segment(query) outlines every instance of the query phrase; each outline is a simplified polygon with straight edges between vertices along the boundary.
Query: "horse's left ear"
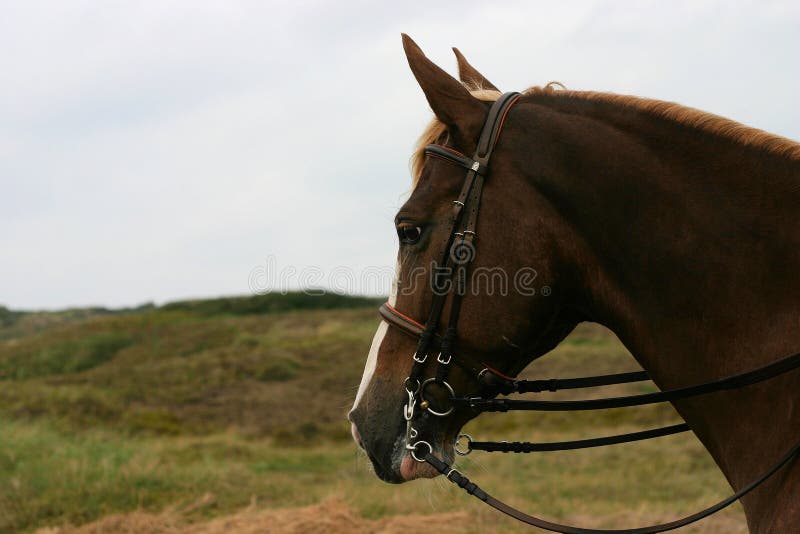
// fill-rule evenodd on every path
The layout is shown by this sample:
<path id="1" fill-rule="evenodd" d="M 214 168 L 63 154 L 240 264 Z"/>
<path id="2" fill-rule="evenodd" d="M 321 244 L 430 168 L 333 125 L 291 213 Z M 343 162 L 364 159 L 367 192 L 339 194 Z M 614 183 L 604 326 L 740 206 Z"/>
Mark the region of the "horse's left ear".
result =
<path id="1" fill-rule="evenodd" d="M 460 80 L 472 88 L 479 89 L 488 89 L 497 91 L 501 91 L 494 85 L 471 65 L 457 48 L 453 47 L 452 49 L 457 59 Z"/>
<path id="2" fill-rule="evenodd" d="M 412 39 L 406 35 L 402 34 L 404 48 L 410 68 L 421 87 L 436 117 L 446 125 L 458 148 L 467 153 L 474 151 L 487 113 L 487 104 L 473 97 L 462 84 L 428 59 Z"/>

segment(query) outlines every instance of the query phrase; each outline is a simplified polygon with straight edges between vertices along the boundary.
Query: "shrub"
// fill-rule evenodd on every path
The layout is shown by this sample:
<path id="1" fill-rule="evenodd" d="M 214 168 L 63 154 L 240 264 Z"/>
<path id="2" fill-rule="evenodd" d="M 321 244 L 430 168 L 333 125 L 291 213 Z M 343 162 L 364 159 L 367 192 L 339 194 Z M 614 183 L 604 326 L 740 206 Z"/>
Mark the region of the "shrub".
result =
<path id="1" fill-rule="evenodd" d="M 5 378 L 18 379 L 26 379 L 36 377 L 83 371 L 97 366 L 110 360 L 122 349 L 132 343 L 131 338 L 123 334 L 109 332 L 105 332 L 78 339 L 72 339 L 45 346 L 31 352 L 23 352 L 15 354 L 4 360 L 0 360 L 0 371 Z"/>
<path id="2" fill-rule="evenodd" d="M 255 377 L 262 381 L 268 382 L 273 381 L 286 381 L 296 377 L 300 368 L 300 364 L 291 354 L 278 352 L 267 355 L 256 369 Z"/>
<path id="3" fill-rule="evenodd" d="M 236 315 L 270 314 L 298 310 L 323 310 L 356 308 L 370 306 L 376 306 L 380 299 L 336 294 L 332 293 L 315 295 L 297 292 L 285 294 L 272 293 L 247 297 L 231 297 L 203 300 L 180 301 L 165 304 L 161 309 L 165 310 L 182 311 L 206 316 L 223 314 Z"/>

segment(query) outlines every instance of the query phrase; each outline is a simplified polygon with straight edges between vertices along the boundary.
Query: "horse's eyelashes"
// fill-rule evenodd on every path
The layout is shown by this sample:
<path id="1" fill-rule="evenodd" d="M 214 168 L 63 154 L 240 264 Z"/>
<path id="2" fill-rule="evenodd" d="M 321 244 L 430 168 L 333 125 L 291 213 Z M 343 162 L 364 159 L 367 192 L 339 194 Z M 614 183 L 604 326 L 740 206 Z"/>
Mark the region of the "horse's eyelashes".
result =
<path id="1" fill-rule="evenodd" d="M 418 226 L 410 225 L 402 225 L 397 228 L 398 235 L 401 242 L 405 244 L 416 244 L 419 240 L 422 234 L 422 228 Z"/>

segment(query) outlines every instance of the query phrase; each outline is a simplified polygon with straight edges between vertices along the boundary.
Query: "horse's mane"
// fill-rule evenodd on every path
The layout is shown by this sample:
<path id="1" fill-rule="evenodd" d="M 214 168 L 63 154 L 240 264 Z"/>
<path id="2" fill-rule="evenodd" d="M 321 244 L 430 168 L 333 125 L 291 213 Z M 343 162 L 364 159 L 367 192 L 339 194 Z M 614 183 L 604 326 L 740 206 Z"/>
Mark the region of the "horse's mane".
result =
<path id="1" fill-rule="evenodd" d="M 755 147 L 770 153 L 794 159 L 800 159 L 800 144 L 790 139 L 739 123 L 730 119 L 672 102 L 633 96 L 593 91 L 581 91 L 567 90 L 560 82 L 551 82 L 542 87 L 534 86 L 523 91 L 523 95 L 545 96 L 551 98 L 579 99 L 606 102 L 621 107 L 633 109 L 658 117 L 730 139 L 745 146 Z M 424 150 L 426 145 L 440 141 L 446 134 L 446 126 L 435 117 L 428 125 L 416 144 L 410 160 L 411 172 L 415 186 L 419 179 L 425 159 Z M 495 101 L 502 94 L 498 91 L 465 84 L 473 96 L 484 101 Z"/>

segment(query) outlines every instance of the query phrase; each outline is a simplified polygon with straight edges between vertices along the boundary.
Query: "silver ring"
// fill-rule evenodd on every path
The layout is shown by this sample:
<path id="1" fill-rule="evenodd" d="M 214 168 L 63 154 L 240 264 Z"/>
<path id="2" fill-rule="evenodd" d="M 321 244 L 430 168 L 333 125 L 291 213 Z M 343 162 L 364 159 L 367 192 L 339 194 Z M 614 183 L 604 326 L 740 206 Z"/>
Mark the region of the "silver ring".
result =
<path id="1" fill-rule="evenodd" d="M 463 433 L 458 435 L 454 443 L 454 450 L 458 455 L 462 456 L 466 456 L 472 452 L 471 445 L 473 438 L 468 434 Z M 460 450 L 458 446 L 462 438 L 466 439 L 467 443 L 465 450 Z"/>
<path id="2" fill-rule="evenodd" d="M 408 384 L 411 379 L 411 377 L 407 377 L 404 382 L 404 387 L 407 392 L 411 394 L 414 394 L 418 392 L 420 387 L 420 383 L 418 379 L 414 379 L 416 383 L 416 387 L 412 389 L 408 387 Z"/>
<path id="3" fill-rule="evenodd" d="M 454 411 L 455 407 L 451 406 L 447 411 L 443 412 L 437 412 L 432 409 L 428 400 L 428 407 L 425 409 L 434 416 L 443 417 L 450 415 Z M 422 382 L 419 392 L 419 396 L 422 402 L 426 400 L 424 396 L 425 389 L 428 384 L 437 380 L 434 378 L 429 378 Z M 445 381 L 440 382 L 449 392 L 451 398 L 456 397 L 453 388 Z"/>
<path id="4" fill-rule="evenodd" d="M 432 447 L 427 441 L 421 440 L 416 442 L 411 446 L 411 450 L 410 454 L 414 460 L 421 463 L 425 463 L 425 459 L 421 459 L 416 456 L 417 448 L 420 444 L 425 445 L 429 448 L 429 451 L 432 455 L 433 449 Z"/>

